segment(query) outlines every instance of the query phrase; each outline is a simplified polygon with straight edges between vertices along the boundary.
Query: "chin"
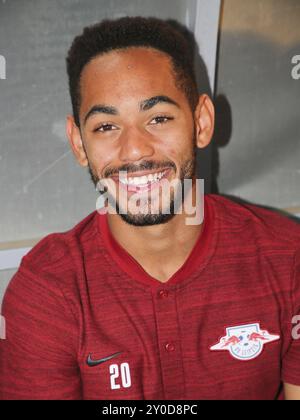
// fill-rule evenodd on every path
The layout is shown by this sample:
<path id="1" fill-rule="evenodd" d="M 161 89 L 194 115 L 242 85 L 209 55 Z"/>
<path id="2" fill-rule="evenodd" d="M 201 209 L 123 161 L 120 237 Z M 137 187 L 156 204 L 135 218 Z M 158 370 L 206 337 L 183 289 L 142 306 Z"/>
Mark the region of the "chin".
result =
<path id="1" fill-rule="evenodd" d="M 121 218 L 128 224 L 133 226 L 140 227 L 152 226 L 164 224 L 170 221 L 175 215 L 173 214 L 142 214 L 138 215 L 124 214 L 120 214 Z"/>

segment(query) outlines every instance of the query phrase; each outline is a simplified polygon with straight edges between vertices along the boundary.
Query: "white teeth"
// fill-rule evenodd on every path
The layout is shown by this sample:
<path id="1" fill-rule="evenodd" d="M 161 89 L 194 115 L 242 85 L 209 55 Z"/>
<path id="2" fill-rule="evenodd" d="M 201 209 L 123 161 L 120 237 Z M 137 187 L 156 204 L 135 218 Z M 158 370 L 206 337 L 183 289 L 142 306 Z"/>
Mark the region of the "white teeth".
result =
<path id="1" fill-rule="evenodd" d="M 141 184 L 146 184 L 148 181 L 148 177 L 147 176 L 143 176 L 141 179 Z"/>
<path id="2" fill-rule="evenodd" d="M 120 178 L 120 182 L 125 185 L 144 186 L 145 186 L 149 183 L 157 182 L 158 181 L 162 179 L 165 173 L 166 172 L 159 172 L 161 173 L 151 174 L 147 176 L 138 177 Z"/>
<path id="3" fill-rule="evenodd" d="M 134 185 L 139 185 L 143 184 L 142 179 L 142 177 L 136 177 L 132 179 L 134 180 L 133 181 Z"/>
<path id="4" fill-rule="evenodd" d="M 122 184 L 127 185 L 128 185 L 128 180 L 125 178 L 121 178 L 119 179 Z"/>

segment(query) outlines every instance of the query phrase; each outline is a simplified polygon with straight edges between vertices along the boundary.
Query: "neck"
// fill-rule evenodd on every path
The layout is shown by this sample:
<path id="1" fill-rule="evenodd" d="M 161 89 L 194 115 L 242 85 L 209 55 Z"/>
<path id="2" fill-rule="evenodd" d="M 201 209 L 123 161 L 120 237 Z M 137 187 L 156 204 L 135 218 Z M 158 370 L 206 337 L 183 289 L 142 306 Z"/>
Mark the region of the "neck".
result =
<path id="1" fill-rule="evenodd" d="M 108 215 L 108 222 L 112 234 L 121 246 L 153 277 L 162 282 L 166 282 L 185 262 L 195 245 L 202 231 L 203 224 L 189 225 L 186 223 L 187 217 L 192 217 L 183 210 L 182 214 L 175 215 L 169 222 L 159 225 L 140 227 L 136 227 L 128 224 L 118 215 Z M 195 186 L 192 187 L 191 193 L 195 198 Z"/>

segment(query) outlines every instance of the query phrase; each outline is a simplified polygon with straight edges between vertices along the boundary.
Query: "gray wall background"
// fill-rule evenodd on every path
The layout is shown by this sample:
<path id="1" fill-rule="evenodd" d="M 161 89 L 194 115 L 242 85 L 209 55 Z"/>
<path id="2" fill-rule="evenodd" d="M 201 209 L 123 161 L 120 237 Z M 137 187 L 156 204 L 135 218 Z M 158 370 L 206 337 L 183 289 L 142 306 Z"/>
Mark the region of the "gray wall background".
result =
<path id="1" fill-rule="evenodd" d="M 64 59 L 74 36 L 82 32 L 83 27 L 108 17 L 117 17 L 129 14 L 155 15 L 159 17 L 176 19 L 193 27 L 195 15 L 195 1 L 187 0 L 129 0 L 67 0 L 63 1 L 53 0 L 9 0 L 0 3 L 0 52 L 7 60 L 7 79 L 0 84 L 0 155 L 1 203 L 0 242 L 19 240 L 44 236 L 49 232 L 64 230 L 72 226 L 95 208 L 96 196 L 87 173 L 77 166 L 67 144 L 65 133 L 65 116 L 71 110 L 69 99 Z"/>
<path id="2" fill-rule="evenodd" d="M 279 208 L 299 207 L 300 213 L 300 80 L 296 81 L 291 76 L 292 66 L 291 61 L 293 56 L 300 54 L 300 0 L 224 0 L 220 36 L 217 87 L 217 95 L 225 95 L 218 101 L 220 113 L 218 131 L 218 156 L 215 156 L 214 168 L 218 173 L 218 183 L 219 191 L 241 197 L 252 202 Z"/>
<path id="3" fill-rule="evenodd" d="M 6 270 L 0 272 L 0 316 L 1 314 L 1 306 L 3 297 L 6 289 L 10 281 L 14 274 L 15 274 L 16 270 Z"/>

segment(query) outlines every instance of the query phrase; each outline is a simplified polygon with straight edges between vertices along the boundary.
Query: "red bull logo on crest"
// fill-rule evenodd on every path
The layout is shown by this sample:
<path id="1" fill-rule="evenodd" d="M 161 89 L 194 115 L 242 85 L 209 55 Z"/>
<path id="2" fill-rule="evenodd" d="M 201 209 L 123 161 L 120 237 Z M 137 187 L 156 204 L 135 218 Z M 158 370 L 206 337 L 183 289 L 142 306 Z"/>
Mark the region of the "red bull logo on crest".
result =
<path id="1" fill-rule="evenodd" d="M 228 351 L 235 359 L 243 361 L 249 361 L 258 357 L 263 352 L 264 345 L 279 340 L 280 336 L 271 334 L 267 331 L 261 330 L 259 322 L 256 324 L 246 325 L 228 328 L 226 328 L 226 336 L 221 338 L 221 340 L 215 345 L 210 348 L 211 351 Z"/>

